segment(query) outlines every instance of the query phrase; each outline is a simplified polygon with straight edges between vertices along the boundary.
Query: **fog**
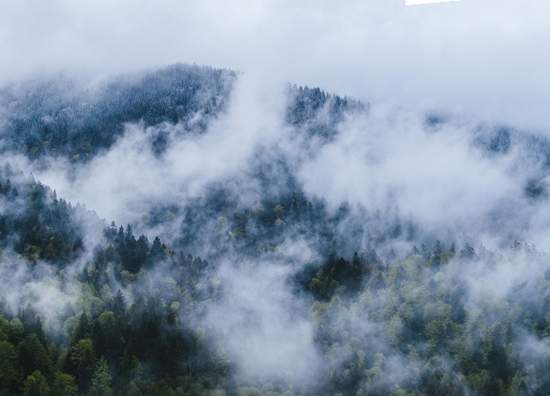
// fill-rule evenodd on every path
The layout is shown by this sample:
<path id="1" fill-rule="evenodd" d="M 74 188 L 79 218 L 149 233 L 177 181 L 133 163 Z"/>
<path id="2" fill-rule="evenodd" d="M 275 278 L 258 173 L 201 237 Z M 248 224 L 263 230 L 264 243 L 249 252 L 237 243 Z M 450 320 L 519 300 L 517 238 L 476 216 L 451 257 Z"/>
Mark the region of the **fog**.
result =
<path id="1" fill-rule="evenodd" d="M 351 238 L 345 222 L 368 223 L 367 233 L 383 232 L 395 216 L 415 223 L 424 234 L 447 237 L 461 245 L 472 243 L 483 252 L 482 244 L 496 250 L 518 239 L 536 243 L 543 251 L 549 234 L 544 224 L 549 203 L 544 199 L 534 203 L 524 194 L 525 181 L 535 172 L 542 172 L 537 161 L 523 154 L 521 144 L 500 155 L 492 155 L 476 143 L 476 121 L 459 119 L 436 127 L 428 125 L 422 113 L 374 104 L 367 111 L 349 115 L 338 127 L 337 136 L 328 140 L 310 138 L 285 124 L 284 116 L 289 97 L 284 84 L 266 83 L 255 75 L 240 77 L 231 92 L 227 109 L 209 123 L 205 133 L 181 133 L 184 125 L 167 123 L 149 127 L 140 122 L 126 124 L 123 133 L 113 146 L 83 164 L 57 157 L 33 161 L 20 154 L 5 152 L 1 159 L 53 188 L 61 196 L 96 212 L 103 220 L 137 225 L 152 238 L 157 233 L 177 238 L 180 228 L 187 227 L 183 217 L 148 229 L 142 218 L 159 205 L 174 205 L 185 210 L 195 200 L 206 196 L 213 186 L 222 186 L 227 194 L 236 197 L 240 208 L 255 208 L 266 193 L 253 173 L 259 165 L 283 161 L 308 199 L 319 199 L 332 214 L 346 204 L 351 210 L 336 229 L 342 239 Z M 333 301 L 328 308 L 312 307 L 309 297 L 297 296 L 291 281 L 307 265 L 318 265 L 320 253 L 315 251 L 318 236 L 313 233 L 298 241 L 290 229 L 283 243 L 272 252 L 249 257 L 230 247 L 218 261 L 214 277 L 220 285 L 222 298 L 206 303 L 206 315 L 194 324 L 213 330 L 244 382 L 282 381 L 307 388 L 331 370 L 339 371 L 356 353 L 342 340 L 342 346 L 323 356 L 315 343 L 317 322 L 321 320 L 337 340 L 350 334 L 362 349 L 371 345 L 383 358 L 376 364 L 384 375 L 364 388 L 370 390 L 418 381 L 422 364 L 397 348 L 403 326 L 399 318 L 380 318 L 381 307 L 390 305 L 397 290 L 389 289 L 375 296 L 369 288 L 348 302 Z M 443 271 L 433 272 L 418 265 L 411 269 L 419 283 L 407 298 L 426 298 L 421 290 L 431 281 L 450 286 L 459 281 L 468 310 L 475 316 L 490 303 L 500 306 L 516 288 L 543 275 L 548 265 L 513 252 L 505 253 L 497 266 L 489 253 L 473 266 L 457 259 Z M 13 287 L 4 291 L 2 296 L 12 308 L 29 304 L 46 318 L 46 323 L 54 323 L 61 302 L 94 304 L 75 276 L 68 274 L 63 284 L 55 280 L 52 273 L 44 272 L 34 281 L 38 268 L 13 278 Z M 159 265 L 154 271 L 142 273 L 135 286 L 123 285 L 111 275 L 101 295 L 112 295 L 121 289 L 130 303 L 143 293 L 169 287 L 174 271 Z M 206 257 L 218 257 L 222 248 L 216 234 L 220 219 L 201 215 L 202 245 L 194 248 Z M 168 131 L 170 145 L 161 156 L 153 154 L 150 137 L 160 130 Z M 402 258 L 424 240 L 386 242 Z M 99 222 L 86 233 L 92 236 L 87 252 L 102 244 Z M 528 350 L 537 337 L 526 332 L 526 347 L 520 339 L 516 348 Z M 450 308 L 435 305 L 425 309 L 436 317 Z M 456 363 L 443 355 L 438 367 L 454 368 Z M 276 166 L 269 174 L 275 182 L 286 178 Z M 364 251 L 372 247 L 369 241 L 349 241 Z M 383 256 L 385 246 L 376 246 L 386 264 L 395 258 Z M 271 189 L 284 193 L 286 186 L 274 184 Z M 11 266 L 4 263 L 2 276 L 7 278 Z M 380 218 L 376 224 L 368 219 L 376 213 Z M 326 117 L 322 110 L 316 117 Z"/>
<path id="2" fill-rule="evenodd" d="M 402 0 L 354 0 L 344 3 L 306 1 L 298 5 L 291 1 L 226 1 L 183 2 L 164 0 L 154 6 L 145 1 L 102 1 L 82 3 L 68 0 L 55 0 L 46 4 L 40 1 L 4 2 L 0 7 L 0 53 L 4 54 L 0 72 L 4 81 L 41 72 L 68 69 L 84 72 L 107 72 L 132 70 L 184 61 L 232 68 L 248 73 L 257 73 L 272 81 L 287 81 L 320 86 L 337 93 L 420 108 L 437 108 L 535 128 L 548 129 L 545 104 L 548 100 L 550 59 L 544 46 L 550 37 L 547 16 L 550 11 L 547 1 L 495 0 L 474 0 L 407 8 Z"/>
<path id="3" fill-rule="evenodd" d="M 300 6 L 289 1 L 159 2 L 100 1 L 86 4 L 65 0 L 56 0 L 46 5 L 38 1 L 0 4 L 1 83 L 9 84 L 65 73 L 84 86 L 180 61 L 232 68 L 239 72 L 225 109 L 208 120 L 205 131 L 187 128 L 206 116 L 199 111 L 189 120 L 148 125 L 142 120 L 127 121 L 115 143 L 82 163 L 58 154 L 35 159 L 15 150 L 2 151 L 1 161 L 53 188 L 60 197 L 96 212 L 76 219 L 86 229 L 85 252 L 72 269 L 55 272 L 42 262 L 31 265 L 10 252 L 0 260 L 0 281 L 9 285 L 0 291 L 0 297 L 13 312 L 29 304 L 43 316 L 51 332 L 60 332 L 59 311 L 67 302 L 86 310 L 89 296 L 77 273 L 88 266 L 95 249 L 105 243 L 102 233 L 106 223 L 131 224 L 151 238 L 160 235 L 175 246 L 188 226 L 185 215 L 198 210 L 196 204 L 217 188 L 236 202 L 228 217 L 242 210 L 258 213 L 266 197 L 281 198 L 289 189 L 289 178 L 309 202 L 321 202 L 335 234 L 363 253 L 376 248 L 380 256 L 373 271 L 384 281 L 366 280 L 352 297 L 344 294 L 318 302 L 306 293 L 297 293 L 295 280 L 309 265 L 318 270 L 326 258 L 318 248 L 324 241 L 317 229 L 299 233 L 277 216 L 280 233 L 271 246 L 253 255 L 238 245 L 234 230 L 224 224 L 226 213 L 196 212 L 201 244 L 192 251 L 215 261 L 212 277 L 222 297 L 205 302 L 205 316 L 188 319 L 192 326 L 213 331 L 243 382 L 280 381 L 313 390 L 317 380 L 349 369 L 350 361 L 360 362 L 366 353 L 376 354 L 368 370 L 369 383 L 359 384 L 361 392 L 384 391 L 402 384 L 419 382 L 426 364 L 419 354 L 436 347 L 419 343 L 401 347 L 405 331 L 397 301 L 407 301 L 429 319 L 451 316 L 446 294 L 459 295 L 470 320 L 463 326 L 485 331 L 497 319 L 514 329 L 512 345 L 525 368 L 548 357 L 548 341 L 511 322 L 519 308 L 507 310 L 512 296 L 538 311 L 543 310 L 544 278 L 548 271 L 547 257 L 549 205 L 546 193 L 548 167 L 540 148 L 529 139 L 546 139 L 550 60 L 542 45 L 550 39 L 550 28 L 546 21 L 550 8 L 546 1 L 463 1 L 422 7 L 405 7 L 401 1 L 304 2 Z M 306 128 L 287 125 L 286 110 L 292 101 L 287 82 L 316 85 L 333 92 L 368 102 L 368 111 L 348 112 L 331 137 L 308 136 Z M 122 291 L 130 303 L 147 290 L 169 294 L 175 270 L 160 262 L 156 268 L 138 273 L 133 287 L 110 276 L 104 287 L 106 295 Z M 428 268 L 417 248 L 438 239 L 461 248 L 474 246 L 472 258 L 459 251 L 444 268 Z M 495 125 L 510 125 L 512 143 L 505 149 L 489 149 L 478 141 L 498 129 Z M 417 232 L 385 239 L 373 247 L 374 236 L 392 227 L 395 219 L 412 224 Z M 157 207 L 176 206 L 177 212 L 169 221 L 152 225 L 145 220 Z M 447 353 L 437 352 L 434 366 L 451 372 L 459 365 Z M 169 145 L 160 155 L 151 149 L 151 139 L 160 132 L 167 133 Z M 427 111 L 441 110 L 446 121 L 432 125 L 425 119 Z M 542 192 L 529 196 L 526 187 L 532 179 L 540 183 Z M 470 392 L 463 377 L 452 378 L 457 388 Z M 331 347 L 317 343 L 320 336 L 330 334 Z M 325 107 L 313 116 L 325 120 L 330 112 Z M 398 277 L 408 275 L 411 283 L 400 288 Z M 256 175 L 265 167 L 269 169 L 267 182 Z M 2 213 L 13 208 L 2 201 Z M 334 253 L 352 256 L 353 250 Z M 10 111 L 0 107 L 0 118 Z"/>

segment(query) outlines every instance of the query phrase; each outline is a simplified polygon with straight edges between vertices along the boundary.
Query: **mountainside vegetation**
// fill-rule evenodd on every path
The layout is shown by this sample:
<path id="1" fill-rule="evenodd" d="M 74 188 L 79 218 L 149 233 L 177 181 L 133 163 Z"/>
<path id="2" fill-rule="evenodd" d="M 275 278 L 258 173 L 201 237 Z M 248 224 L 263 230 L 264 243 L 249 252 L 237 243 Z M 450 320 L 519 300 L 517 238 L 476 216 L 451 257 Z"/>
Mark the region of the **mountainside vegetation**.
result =
<path id="1" fill-rule="evenodd" d="M 155 128 L 149 147 L 160 162 L 173 141 L 169 126 L 185 137 L 209 134 L 209 125 L 227 111 L 238 73 L 198 66 L 176 65 L 164 69 L 115 78 L 84 87 L 65 77 L 10 86 L 0 89 L 2 166 L 0 173 L 0 386 L 0 395 L 52 396 L 65 395 L 209 395 L 213 396 L 298 395 L 550 395 L 550 269 L 547 255 L 523 240 L 506 238 L 498 249 L 439 227 L 427 227 L 388 204 L 389 210 L 358 210 L 347 203 L 335 206 L 306 192 L 281 145 L 252 156 L 253 170 L 245 172 L 248 184 L 234 177 L 210 183 L 198 196 L 142 205 L 138 223 L 118 225 L 76 202 L 69 202 L 38 179 L 15 168 L 21 156 L 39 169 L 53 159 L 67 161 L 74 178 L 80 168 L 110 150 L 125 134 L 129 123 Z M 342 126 L 352 115 L 369 116 L 370 105 L 312 88 L 288 86 L 283 121 L 305 156 L 336 139 Z M 518 179 L 532 211 L 545 200 L 546 141 L 516 135 L 513 130 L 485 126 L 473 132 L 475 152 L 492 160 L 517 147 L 529 147 L 529 180 Z M 426 117 L 430 133 L 443 133 L 447 120 Z M 262 193 L 244 200 L 249 184 Z M 271 336 L 276 340 L 274 349 L 268 345 Z M 300 366 L 289 358 L 304 359 Z M 527 220 L 516 227 L 530 226 Z"/>

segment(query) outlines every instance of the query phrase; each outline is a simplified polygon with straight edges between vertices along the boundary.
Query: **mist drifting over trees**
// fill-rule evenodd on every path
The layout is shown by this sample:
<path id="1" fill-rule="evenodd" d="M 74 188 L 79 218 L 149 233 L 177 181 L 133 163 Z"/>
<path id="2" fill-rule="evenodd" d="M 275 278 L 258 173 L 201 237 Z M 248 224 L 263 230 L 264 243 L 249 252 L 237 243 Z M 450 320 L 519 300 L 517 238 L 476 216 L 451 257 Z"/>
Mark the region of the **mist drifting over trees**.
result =
<path id="1" fill-rule="evenodd" d="M 518 10 L 514 0 L 502 2 L 501 21 L 514 21 L 514 13 L 531 21 L 532 31 L 523 19 L 502 26 L 490 21 L 492 0 L 477 10 L 465 0 L 438 8 L 406 10 L 400 2 L 350 2 L 349 6 L 287 7 L 264 0 L 223 18 L 209 6 L 188 5 L 185 27 L 158 9 L 143 12 L 144 3 L 129 6 L 127 25 L 118 4 L 86 6 L 90 16 L 81 31 L 67 26 L 67 37 L 43 21 L 44 36 L 59 44 L 62 36 L 74 53 L 65 57 L 29 50 L 16 69 L 12 59 L 4 66 L 0 89 L 0 395 L 333 395 L 550 395 L 550 200 L 550 138 L 542 115 L 545 79 L 540 69 L 530 71 L 531 80 L 504 82 L 524 62 L 514 57 L 498 70 L 503 51 L 487 52 L 484 65 L 495 68 L 494 76 L 467 74 L 472 63 L 461 61 L 455 69 L 456 85 L 441 86 L 439 67 L 448 63 L 438 50 L 456 36 L 456 54 L 477 55 L 493 32 L 476 36 L 484 22 L 512 38 L 508 47 L 517 49 L 528 38 L 547 35 L 537 15 L 547 8 L 540 2 Z M 100 14 L 115 21 L 112 42 L 83 39 L 83 32 L 96 32 Z M 426 58 L 407 57 L 413 46 L 400 41 L 419 18 L 426 22 L 411 38 Z M 393 67 L 397 61 L 390 49 L 401 49 L 413 75 L 401 78 Z M 232 41 L 226 48 L 207 39 L 198 47 L 190 37 L 193 31 Z M 96 43 L 89 54 L 117 53 L 99 67 L 78 43 Z M 80 13 L 63 0 L 51 5 L 77 21 Z M 166 36 L 162 27 L 180 35 L 187 57 Z M 0 34 L 27 41 L 11 23 Z M 454 19 L 469 16 L 471 32 L 464 32 Z M 9 16 L 33 6 L 0 6 Z M 276 22 L 307 16 L 300 28 Z M 144 38 L 140 55 L 126 36 Z M 181 5 L 168 1 L 159 8 L 181 12 Z M 180 63 L 179 59 L 198 59 L 215 66 Z M 362 43 L 371 57 L 351 51 Z M 480 87 L 496 87 L 494 92 L 480 97 Z M 349 27 L 333 28 L 340 18 L 348 19 Z M 150 20 L 140 36 L 135 24 Z M 519 92 L 504 104 L 500 100 L 508 92 Z M 365 15 L 366 27 L 361 31 L 357 15 Z M 389 29 L 389 16 L 400 25 Z M 472 87 L 472 96 L 457 85 Z M 241 38 L 252 37 L 246 49 Z M 429 97 L 421 104 L 418 91 Z M 305 57 L 305 42 L 312 55 Z"/>

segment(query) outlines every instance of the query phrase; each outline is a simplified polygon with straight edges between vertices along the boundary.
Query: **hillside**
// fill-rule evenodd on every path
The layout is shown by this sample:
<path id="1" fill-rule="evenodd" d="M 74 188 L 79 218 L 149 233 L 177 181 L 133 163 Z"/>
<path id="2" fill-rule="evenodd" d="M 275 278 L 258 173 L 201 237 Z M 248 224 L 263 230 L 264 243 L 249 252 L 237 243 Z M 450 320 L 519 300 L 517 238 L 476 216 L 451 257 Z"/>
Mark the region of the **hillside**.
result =
<path id="1" fill-rule="evenodd" d="M 549 142 L 545 135 L 509 126 L 466 120 L 458 115 L 417 114 L 401 110 L 381 111 L 376 105 L 289 83 L 277 93 L 249 87 L 245 76 L 229 70 L 179 64 L 155 70 L 90 80 L 62 75 L 9 84 L 0 90 L 0 395 L 450 395 L 544 395 L 550 393 L 550 266 L 543 242 L 547 234 Z"/>

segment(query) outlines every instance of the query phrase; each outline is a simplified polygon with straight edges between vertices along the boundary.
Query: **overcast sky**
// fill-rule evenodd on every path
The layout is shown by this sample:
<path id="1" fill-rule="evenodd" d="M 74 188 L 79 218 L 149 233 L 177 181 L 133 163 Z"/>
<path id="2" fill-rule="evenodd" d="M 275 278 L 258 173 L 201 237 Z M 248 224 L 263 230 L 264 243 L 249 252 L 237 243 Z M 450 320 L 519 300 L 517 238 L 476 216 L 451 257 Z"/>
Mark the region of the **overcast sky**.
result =
<path id="1" fill-rule="evenodd" d="M 344 2 L 316 0 L 217 0 L 186 1 L 182 0 L 96 0 L 92 1 L 66 0 L 1 0 L 0 5 L 0 80 L 6 81 L 44 70 L 66 69 L 111 72 L 182 62 L 228 67 L 275 80 L 320 86 L 331 91 L 364 99 L 414 106 L 439 108 L 477 116 L 489 120 L 501 120 L 520 125 L 550 128 L 550 119 L 547 115 L 550 92 L 550 2 L 546 0 L 466 0 L 452 3 L 406 7 L 403 0 L 348 0 Z"/>

